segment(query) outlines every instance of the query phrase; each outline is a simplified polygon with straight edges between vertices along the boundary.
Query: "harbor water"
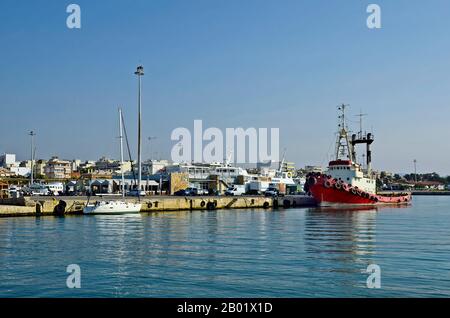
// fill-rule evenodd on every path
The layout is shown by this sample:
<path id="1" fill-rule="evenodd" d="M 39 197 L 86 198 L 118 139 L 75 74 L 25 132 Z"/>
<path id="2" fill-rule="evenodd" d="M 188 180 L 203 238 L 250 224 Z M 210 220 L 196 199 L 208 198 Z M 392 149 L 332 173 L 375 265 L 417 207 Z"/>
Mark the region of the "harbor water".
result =
<path id="1" fill-rule="evenodd" d="M 420 197 L 414 197 L 412 205 L 405 207 L 390 207 L 362 210 L 312 208 L 269 210 L 231 210 L 155 213 L 139 215 L 106 216 L 28 217 L 0 219 L 0 297 L 450 297 L 450 197 Z M 79 264 L 81 288 L 70 289 L 66 286 L 67 268 L 70 264 Z M 366 282 L 369 275 L 366 270 L 371 263 L 380 266 L 381 288 L 368 288 Z"/>

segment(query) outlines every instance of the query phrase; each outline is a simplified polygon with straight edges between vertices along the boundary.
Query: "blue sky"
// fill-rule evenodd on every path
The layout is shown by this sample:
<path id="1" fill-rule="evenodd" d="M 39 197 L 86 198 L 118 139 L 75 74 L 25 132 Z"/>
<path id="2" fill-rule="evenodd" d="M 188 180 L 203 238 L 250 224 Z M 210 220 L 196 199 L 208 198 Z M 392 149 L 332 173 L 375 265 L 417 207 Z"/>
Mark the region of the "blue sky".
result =
<path id="1" fill-rule="evenodd" d="M 281 148 L 287 147 L 288 158 L 300 166 L 326 163 L 336 128 L 336 104 L 350 103 L 352 116 L 362 110 L 367 113 L 366 128 L 373 128 L 376 138 L 372 163 L 376 169 L 410 172 L 416 157 L 420 172 L 433 171 L 450 175 L 450 130 L 448 123 L 450 116 L 450 4 L 447 0 L 419 1 L 332 0 L 312 1 L 265 0 L 115 1 L 44 1 L 2 0 L 0 11 L 0 152 L 17 153 L 20 159 L 27 159 L 29 151 L 28 129 L 37 131 L 37 156 L 47 158 L 54 154 L 64 158 L 96 159 L 103 155 L 117 158 L 117 106 L 122 105 L 135 149 L 136 90 L 135 67 L 141 62 L 145 68 L 143 100 L 144 136 L 158 136 L 150 147 L 147 141 L 142 149 L 146 158 L 151 151 L 167 157 L 174 143 L 170 139 L 170 132 L 177 127 L 193 128 L 193 119 L 202 119 L 205 127 L 280 127 Z M 380 4 L 382 11 L 382 30 L 369 30 L 366 26 L 366 6 L 371 3 Z M 71 3 L 80 4 L 82 12 L 82 29 L 73 31 L 66 27 L 66 6 Z"/>

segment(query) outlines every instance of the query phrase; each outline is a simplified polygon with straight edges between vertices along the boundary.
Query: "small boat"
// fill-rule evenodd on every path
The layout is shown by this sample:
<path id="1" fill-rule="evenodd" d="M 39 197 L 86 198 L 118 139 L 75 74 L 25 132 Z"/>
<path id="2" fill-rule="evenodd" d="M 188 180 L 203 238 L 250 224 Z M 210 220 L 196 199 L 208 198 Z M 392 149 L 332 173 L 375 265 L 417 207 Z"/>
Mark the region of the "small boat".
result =
<path id="1" fill-rule="evenodd" d="M 323 173 L 312 173 L 307 176 L 307 181 L 304 188 L 306 192 L 313 196 L 317 203 L 321 206 L 355 206 L 391 205 L 406 204 L 410 203 L 412 199 L 410 193 L 396 193 L 380 195 L 376 193 L 376 176 L 372 173 L 371 166 L 371 157 L 372 153 L 370 147 L 374 140 L 373 134 L 369 133 L 365 134 L 362 133 L 362 122 L 360 133 L 349 136 L 345 120 L 345 111 L 346 105 L 342 105 L 338 108 L 341 111 L 339 128 L 335 154 L 336 154 L 336 159 L 329 162 L 328 170 Z M 366 168 L 364 169 L 362 165 L 356 162 L 356 153 L 355 146 L 359 144 L 366 144 Z"/>
<path id="2" fill-rule="evenodd" d="M 141 209 L 142 204 L 138 203 L 133 203 L 121 201 L 99 201 L 92 203 L 88 203 L 83 210 L 83 214 L 114 214 L 135 213 L 139 213 Z"/>
<path id="3" fill-rule="evenodd" d="M 93 203 L 89 203 L 89 200 L 83 210 L 83 214 L 116 214 L 135 213 L 139 213 L 141 209 L 142 205 L 141 203 L 133 203 L 124 201 L 116 200 L 111 200 L 107 201 L 97 201 Z M 125 198 L 124 175 L 123 165 L 124 161 L 123 156 L 123 120 L 122 111 L 119 107 L 119 129 L 121 164 L 122 186 L 122 197 Z"/>

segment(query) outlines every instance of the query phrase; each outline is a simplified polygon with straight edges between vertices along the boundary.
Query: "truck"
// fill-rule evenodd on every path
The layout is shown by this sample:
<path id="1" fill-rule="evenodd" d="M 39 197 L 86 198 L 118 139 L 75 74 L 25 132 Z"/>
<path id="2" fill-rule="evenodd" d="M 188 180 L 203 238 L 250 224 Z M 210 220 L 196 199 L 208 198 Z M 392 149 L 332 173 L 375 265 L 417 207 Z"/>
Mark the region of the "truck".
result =
<path id="1" fill-rule="evenodd" d="M 253 180 L 248 183 L 248 192 L 255 195 L 262 194 L 266 191 L 269 186 L 270 181 Z"/>

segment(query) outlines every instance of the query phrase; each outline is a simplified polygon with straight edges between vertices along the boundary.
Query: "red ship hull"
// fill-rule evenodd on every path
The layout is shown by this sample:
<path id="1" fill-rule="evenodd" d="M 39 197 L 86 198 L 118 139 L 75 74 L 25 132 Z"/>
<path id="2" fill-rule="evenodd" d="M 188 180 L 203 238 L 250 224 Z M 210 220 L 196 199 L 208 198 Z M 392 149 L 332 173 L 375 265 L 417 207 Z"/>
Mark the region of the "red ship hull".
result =
<path id="1" fill-rule="evenodd" d="M 307 190 L 312 195 L 319 205 L 324 206 L 347 205 L 357 205 L 366 206 L 364 205 L 408 204 L 411 200 L 411 194 L 397 194 L 388 196 L 384 195 L 379 195 L 360 191 L 358 188 L 354 188 L 347 184 L 342 182 L 339 182 L 322 174 L 310 175 L 307 181 Z"/>

